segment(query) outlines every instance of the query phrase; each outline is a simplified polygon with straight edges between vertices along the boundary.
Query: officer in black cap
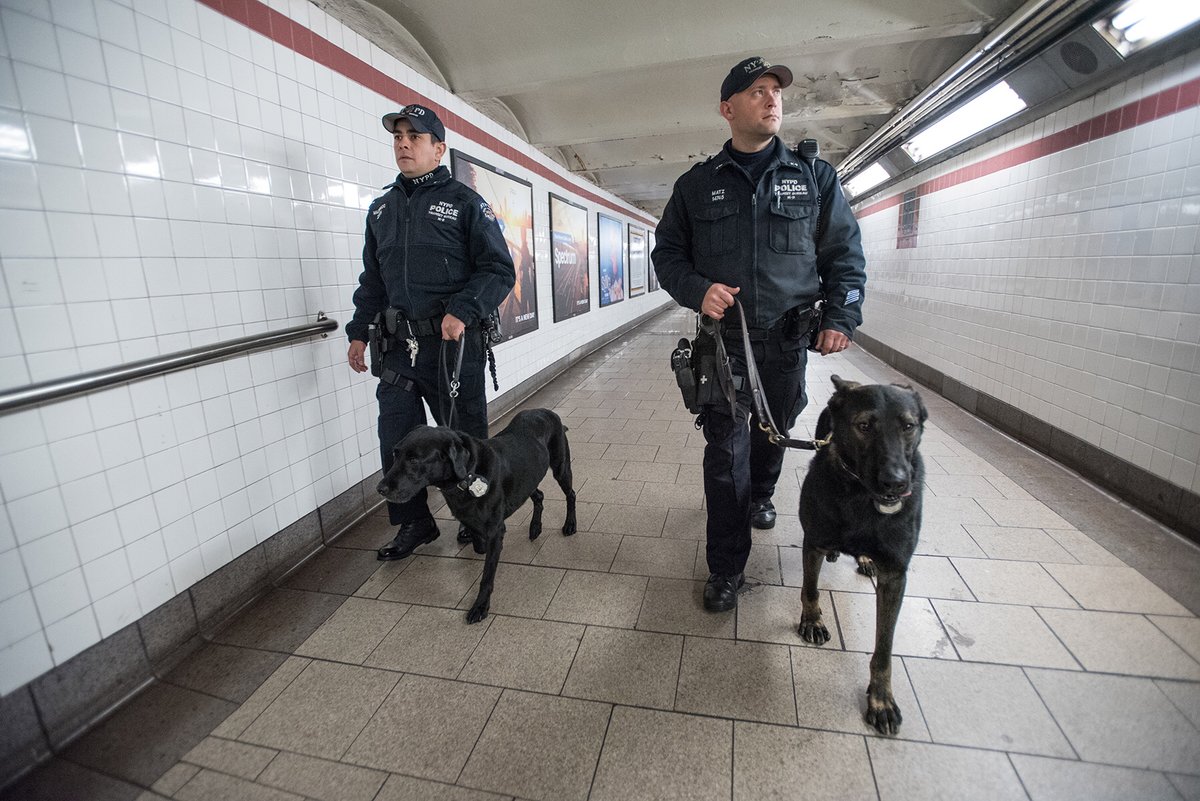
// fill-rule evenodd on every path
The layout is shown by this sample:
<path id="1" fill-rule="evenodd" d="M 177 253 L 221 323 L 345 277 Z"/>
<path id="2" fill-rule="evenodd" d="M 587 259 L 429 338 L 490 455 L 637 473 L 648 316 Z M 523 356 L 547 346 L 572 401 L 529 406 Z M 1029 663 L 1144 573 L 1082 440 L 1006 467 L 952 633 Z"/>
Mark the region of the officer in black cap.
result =
<path id="1" fill-rule="evenodd" d="M 401 174 L 369 205 L 363 255 L 364 269 L 353 297 L 356 313 L 345 327 L 349 340 L 348 361 L 353 370 L 364 373 L 368 369 L 365 354 L 371 324 L 379 325 L 383 351 L 371 370 L 381 377 L 376 393 L 379 406 L 379 434 L 383 469 L 386 472 L 393 462 L 393 448 L 415 426 L 426 423 L 425 403 L 439 424 L 451 424 L 444 418 L 450 408 L 447 383 L 450 377 L 443 368 L 443 348 L 463 348 L 454 427 L 478 438 L 488 437 L 484 378 L 485 350 L 479 324 L 500 305 L 515 283 L 514 264 L 491 207 L 473 190 L 452 178 L 448 169 L 439 165 L 446 151 L 445 129 L 435 112 L 424 105 L 411 104 L 382 118 L 384 128 L 393 135 L 394 157 Z M 404 504 L 387 503 L 391 523 L 398 527 L 394 539 L 377 551 L 379 560 L 403 559 L 421 544 L 435 540 L 439 532 L 428 506 L 425 491 Z M 470 542 L 470 533 L 460 527 L 459 542 Z M 444 363 L 452 366 L 455 361 L 453 350 Z"/>
<path id="2" fill-rule="evenodd" d="M 753 56 L 735 65 L 721 84 L 719 109 L 732 135 L 718 154 L 689 170 L 677 182 L 657 228 L 653 262 L 661 285 L 682 305 L 724 322 L 723 336 L 735 375 L 743 380 L 732 417 L 729 404 L 708 406 L 700 416 L 705 437 L 704 472 L 707 513 L 707 558 L 710 574 L 704 593 L 704 607 L 712 612 L 734 609 L 751 547 L 751 527 L 770 528 L 776 522 L 772 496 L 782 468 L 783 448 L 772 443 L 753 418 L 746 368 L 747 356 L 755 359 L 772 419 L 789 429 L 806 404 L 804 381 L 808 346 L 824 355 L 844 350 L 859 323 L 866 276 L 858 226 L 842 193 L 833 167 L 820 159 L 802 159 L 786 148 L 778 136 L 782 120 L 782 91 L 794 80 L 790 69 Z M 753 354 L 745 354 L 735 297 L 745 313 Z M 816 310 L 817 299 L 824 299 L 823 314 Z"/>

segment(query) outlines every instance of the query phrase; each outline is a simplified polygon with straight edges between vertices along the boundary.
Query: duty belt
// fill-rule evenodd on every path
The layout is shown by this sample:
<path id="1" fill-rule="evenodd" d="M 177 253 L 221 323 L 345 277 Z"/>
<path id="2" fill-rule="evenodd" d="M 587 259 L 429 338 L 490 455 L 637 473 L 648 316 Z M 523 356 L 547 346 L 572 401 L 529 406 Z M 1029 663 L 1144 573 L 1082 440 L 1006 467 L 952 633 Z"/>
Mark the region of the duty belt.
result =
<path id="1" fill-rule="evenodd" d="M 440 315 L 424 319 L 414 320 L 403 317 L 399 310 L 393 307 L 386 310 L 385 319 L 388 333 L 394 336 L 424 336 L 441 335 L 443 317 Z"/>

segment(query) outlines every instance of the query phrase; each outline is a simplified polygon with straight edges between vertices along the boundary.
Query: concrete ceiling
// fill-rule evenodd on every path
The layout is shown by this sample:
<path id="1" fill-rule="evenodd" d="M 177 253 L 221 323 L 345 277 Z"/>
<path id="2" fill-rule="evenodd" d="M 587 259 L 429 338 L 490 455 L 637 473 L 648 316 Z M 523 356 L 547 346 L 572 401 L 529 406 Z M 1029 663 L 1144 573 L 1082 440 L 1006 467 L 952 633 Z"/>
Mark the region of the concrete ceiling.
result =
<path id="1" fill-rule="evenodd" d="M 789 145 L 808 137 L 818 139 L 823 156 L 835 165 L 882 123 L 953 64 L 1022 3 L 1017 0 L 863 0 L 783 2 L 758 7 L 709 0 L 318 0 L 320 6 L 373 18 L 371 38 L 379 43 L 379 23 L 387 24 L 389 43 L 380 43 L 413 67 L 526 139 L 561 164 L 655 216 L 660 215 L 675 179 L 694 163 L 718 151 L 728 136 L 728 127 L 717 111 L 719 84 L 732 65 L 751 54 L 791 67 L 796 81 L 784 91 L 783 137 Z"/>

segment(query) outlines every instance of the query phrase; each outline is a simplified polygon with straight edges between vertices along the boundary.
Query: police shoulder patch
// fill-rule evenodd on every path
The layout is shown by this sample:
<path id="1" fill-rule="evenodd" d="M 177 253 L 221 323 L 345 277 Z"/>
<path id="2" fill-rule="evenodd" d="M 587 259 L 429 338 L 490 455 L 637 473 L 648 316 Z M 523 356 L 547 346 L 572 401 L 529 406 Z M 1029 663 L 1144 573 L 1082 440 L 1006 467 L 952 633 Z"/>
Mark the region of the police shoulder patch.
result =
<path id="1" fill-rule="evenodd" d="M 480 200 L 480 208 L 481 212 L 486 219 L 495 223 L 496 219 L 495 214 L 486 200 Z"/>

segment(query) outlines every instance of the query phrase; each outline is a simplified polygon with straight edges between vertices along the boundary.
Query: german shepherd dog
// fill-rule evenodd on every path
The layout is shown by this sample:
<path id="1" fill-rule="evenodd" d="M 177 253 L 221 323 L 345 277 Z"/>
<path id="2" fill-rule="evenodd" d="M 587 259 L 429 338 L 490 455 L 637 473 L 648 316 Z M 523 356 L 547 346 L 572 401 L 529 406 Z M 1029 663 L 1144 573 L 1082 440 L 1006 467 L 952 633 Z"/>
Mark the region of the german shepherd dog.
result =
<path id="1" fill-rule="evenodd" d="M 394 447 L 394 464 L 378 485 L 377 491 L 391 502 L 404 503 L 430 484 L 440 489 L 453 515 L 471 531 L 475 553 L 486 554 L 478 595 L 467 615 L 468 624 L 486 619 L 506 526 L 504 521 L 529 499 L 534 506 L 528 537 L 535 540 L 542 532 L 543 493 L 537 488 L 549 469 L 566 496 L 566 517 L 562 532 L 569 536 L 576 532 L 576 504 L 566 427 L 555 413 L 544 408 L 518 412 L 508 426 L 494 437 L 484 440 L 444 427 L 418 426 Z"/>
<path id="2" fill-rule="evenodd" d="M 924 468 L 918 448 L 928 414 L 918 393 L 906 385 L 863 385 L 834 376 L 835 392 L 818 419 L 816 439 L 832 435 L 829 444 L 819 449 L 811 462 L 801 490 L 799 513 L 804 534 L 802 612 L 798 633 L 805 641 L 821 646 L 830 639 L 819 604 L 818 579 L 823 560 L 834 561 L 841 552 L 859 558 L 860 572 L 870 573 L 869 559 L 876 573 L 877 612 L 875 649 L 871 661 L 865 721 L 883 734 L 895 734 L 903 720 L 891 687 L 891 658 L 893 638 L 906 584 L 906 572 L 917 543 L 921 521 Z"/>

